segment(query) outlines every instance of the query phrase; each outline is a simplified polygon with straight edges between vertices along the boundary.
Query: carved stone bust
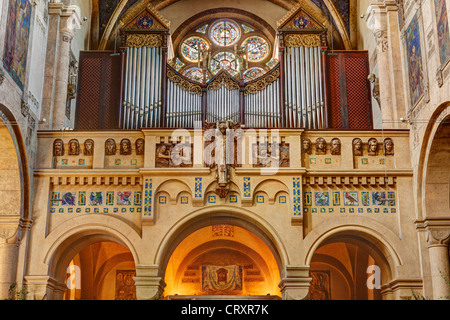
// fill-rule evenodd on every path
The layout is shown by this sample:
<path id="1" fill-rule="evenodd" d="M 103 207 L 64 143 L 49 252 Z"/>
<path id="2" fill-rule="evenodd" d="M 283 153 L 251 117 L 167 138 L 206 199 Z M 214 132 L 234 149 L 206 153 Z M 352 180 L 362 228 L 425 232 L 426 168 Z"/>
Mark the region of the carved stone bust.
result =
<path id="1" fill-rule="evenodd" d="M 64 144 L 62 140 L 60 139 L 58 139 L 54 141 L 53 148 L 53 155 L 56 156 L 64 156 Z"/>
<path id="2" fill-rule="evenodd" d="M 80 150 L 79 141 L 75 139 L 73 139 L 69 141 L 69 149 L 68 154 L 70 155 L 74 155 L 76 156 L 80 154 Z"/>
<path id="3" fill-rule="evenodd" d="M 137 139 L 135 143 L 136 147 L 136 155 L 144 155 L 145 149 L 145 143 L 144 139 Z"/>
<path id="4" fill-rule="evenodd" d="M 384 142 L 384 154 L 387 155 L 394 155 L 394 143 L 392 139 L 390 138 L 386 138 Z"/>
<path id="5" fill-rule="evenodd" d="M 132 151 L 131 145 L 131 141 L 128 139 L 123 139 L 120 144 L 120 154 L 123 155 L 131 155 Z"/>
<path id="6" fill-rule="evenodd" d="M 109 156 L 114 155 L 116 155 L 116 149 L 117 151 L 115 140 L 113 139 L 108 139 L 105 144 L 105 155 Z"/>
<path id="7" fill-rule="evenodd" d="M 363 154 L 363 143 L 361 139 L 359 138 L 357 138 L 353 140 L 353 152 L 354 156 L 362 156 Z"/>
<path id="8" fill-rule="evenodd" d="M 324 138 L 319 138 L 316 140 L 316 144 L 315 146 L 316 150 L 316 154 L 319 155 L 325 155 L 327 151 L 327 144 Z"/>
<path id="9" fill-rule="evenodd" d="M 92 156 L 94 151 L 94 141 L 91 139 L 89 139 L 84 142 L 84 155 L 88 156 Z"/>
<path id="10" fill-rule="evenodd" d="M 330 151 L 332 155 L 341 155 L 341 143 L 340 139 L 336 138 L 335 138 L 330 142 L 331 147 Z"/>
<path id="11" fill-rule="evenodd" d="M 312 144 L 310 139 L 306 138 L 304 139 L 303 139 L 302 143 L 303 149 L 303 153 L 310 154 L 308 155 L 312 154 Z"/>
<path id="12" fill-rule="evenodd" d="M 368 143 L 368 154 L 371 156 L 377 156 L 378 154 L 378 143 L 377 139 L 373 138 L 371 138 Z"/>

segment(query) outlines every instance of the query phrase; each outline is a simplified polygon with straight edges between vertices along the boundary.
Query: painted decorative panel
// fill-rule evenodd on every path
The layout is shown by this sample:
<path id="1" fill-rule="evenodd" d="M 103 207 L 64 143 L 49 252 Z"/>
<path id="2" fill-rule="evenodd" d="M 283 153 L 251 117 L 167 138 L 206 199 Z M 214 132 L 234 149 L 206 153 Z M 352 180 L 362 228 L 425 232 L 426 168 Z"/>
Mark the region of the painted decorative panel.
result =
<path id="1" fill-rule="evenodd" d="M 136 275 L 136 272 L 133 270 L 117 270 L 116 274 L 115 295 L 115 300 L 136 300 L 136 289 L 135 284 L 133 279 Z"/>
<path id="2" fill-rule="evenodd" d="M 419 20 L 415 15 L 410 24 L 406 30 L 406 43 L 407 57 L 409 73 L 410 95 L 412 105 L 415 105 L 421 97 L 424 92 L 424 78 L 420 35 L 419 26 Z"/>
<path id="3" fill-rule="evenodd" d="M 207 292 L 222 291 L 242 291 L 242 266 L 202 266 L 202 290 Z"/>
<path id="4" fill-rule="evenodd" d="M 23 90 L 24 86 L 28 52 L 31 12 L 31 5 L 28 0 L 9 0 L 9 10 L 7 15 L 6 32 L 3 61 L 3 65 L 5 69 L 20 88 Z"/>
<path id="5" fill-rule="evenodd" d="M 440 60 L 442 64 L 446 63 L 450 56 L 450 36 L 448 24 L 448 16 L 446 4 L 446 0 L 435 0 L 435 5 L 437 25 L 438 36 L 438 40 L 440 56 Z"/>

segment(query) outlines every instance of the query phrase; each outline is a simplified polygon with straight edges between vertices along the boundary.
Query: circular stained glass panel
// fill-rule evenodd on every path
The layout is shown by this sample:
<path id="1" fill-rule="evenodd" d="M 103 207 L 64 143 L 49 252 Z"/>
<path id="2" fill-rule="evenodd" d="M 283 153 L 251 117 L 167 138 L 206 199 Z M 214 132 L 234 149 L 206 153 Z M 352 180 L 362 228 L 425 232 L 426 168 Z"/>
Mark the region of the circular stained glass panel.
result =
<path id="1" fill-rule="evenodd" d="M 228 46 L 233 45 L 238 42 L 241 36 L 241 33 L 238 25 L 230 21 L 220 21 L 212 26 L 210 33 L 210 37 L 217 45 L 224 46 Z"/>
<path id="2" fill-rule="evenodd" d="M 193 68 L 186 69 L 183 73 L 184 76 L 194 81 L 201 83 L 203 82 L 203 69 L 196 67 L 191 67 Z M 207 76 L 207 81 L 208 79 L 208 73 Z"/>
<path id="3" fill-rule="evenodd" d="M 244 50 L 246 46 L 247 58 L 248 62 L 259 62 L 263 60 L 268 56 L 270 52 L 270 48 L 268 43 L 267 42 L 267 41 L 260 37 L 256 36 L 247 39 L 243 42 L 242 47 Z"/>
<path id="4" fill-rule="evenodd" d="M 213 56 L 211 60 L 210 65 L 210 69 L 211 73 L 215 75 L 216 74 L 222 69 L 228 72 L 233 76 L 237 75 L 239 71 L 239 64 L 234 54 L 230 52 L 220 52 Z"/>
<path id="5" fill-rule="evenodd" d="M 265 74 L 265 70 L 261 68 L 257 67 L 252 67 L 254 68 L 247 69 L 244 73 L 244 80 L 245 82 L 249 82 L 258 78 Z"/>
<path id="6" fill-rule="evenodd" d="M 203 38 L 199 37 L 190 37 L 184 41 L 181 47 L 181 52 L 184 58 L 189 61 L 192 62 L 198 62 L 199 57 L 201 57 L 201 51 L 205 51 L 209 50 L 209 45 Z M 202 60 L 202 58 L 199 59 Z"/>

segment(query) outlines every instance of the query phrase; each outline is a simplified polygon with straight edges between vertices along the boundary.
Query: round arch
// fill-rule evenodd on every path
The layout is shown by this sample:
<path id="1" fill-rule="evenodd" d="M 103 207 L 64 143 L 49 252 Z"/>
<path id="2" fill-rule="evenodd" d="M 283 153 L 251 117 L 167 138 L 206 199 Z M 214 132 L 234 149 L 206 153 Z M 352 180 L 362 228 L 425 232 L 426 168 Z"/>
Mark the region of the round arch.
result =
<path id="1" fill-rule="evenodd" d="M 289 265 L 289 257 L 287 251 L 275 230 L 271 226 L 268 222 L 249 211 L 238 207 L 230 207 L 218 206 L 210 208 L 203 208 L 195 211 L 179 221 L 175 224 L 162 240 L 155 256 L 155 264 L 160 266 L 161 277 L 164 278 L 166 269 L 169 261 L 172 255 L 175 250 L 183 240 L 196 231 L 214 225 L 230 225 L 239 227 L 248 231 L 256 236 L 269 248 L 273 255 L 281 273 L 284 266 Z"/>
<path id="2" fill-rule="evenodd" d="M 29 176 L 28 161 L 23 138 L 21 131 L 15 118 L 11 111 L 7 107 L 0 103 L 0 123 L 5 125 L 9 133 L 9 137 L 4 137 L 14 145 L 20 178 L 20 216 L 23 221 L 30 221 L 30 208 L 29 204 L 30 200 L 30 187 Z"/>
<path id="3" fill-rule="evenodd" d="M 430 181 L 429 172 L 430 163 L 436 162 L 436 160 L 431 160 L 433 156 L 433 152 L 437 151 L 435 142 L 436 138 L 439 138 L 439 132 L 444 126 L 450 122 L 450 102 L 446 102 L 438 107 L 430 118 L 423 134 L 422 140 L 423 142 L 420 149 L 420 155 L 419 153 L 417 176 L 415 183 L 416 194 L 417 214 L 419 219 L 423 219 L 427 217 L 427 200 L 426 196 L 427 186 L 427 181 Z M 433 145 L 434 144 L 435 148 L 433 151 Z M 441 148 L 443 152 L 445 152 L 445 150 Z"/>
<path id="4" fill-rule="evenodd" d="M 92 216 L 87 217 L 79 217 L 65 222 L 52 232 L 52 234 L 46 239 L 52 244 L 46 253 L 43 261 L 48 267 L 48 274 L 58 281 L 63 282 L 65 277 L 66 269 L 72 259 L 83 249 L 93 244 L 101 242 L 112 242 L 121 245 L 129 250 L 136 265 L 139 264 L 139 255 L 133 243 L 139 243 L 139 237 L 135 230 L 131 228 L 128 224 L 117 219 L 109 219 L 106 221 L 100 217 Z M 80 220 L 78 225 L 76 220 Z"/>
<path id="5" fill-rule="evenodd" d="M 305 258 L 305 264 L 310 265 L 316 250 L 323 245 L 339 241 L 353 244 L 364 249 L 372 255 L 377 261 L 381 263 L 382 280 L 384 284 L 397 277 L 397 267 L 403 264 L 398 252 L 395 248 L 400 246 L 395 236 L 389 236 L 393 233 L 382 225 L 371 220 L 372 227 L 368 228 L 362 224 L 348 223 L 337 223 L 332 226 L 327 226 L 321 225 L 316 228 L 317 234 L 305 237 L 306 246 L 308 249 Z"/>

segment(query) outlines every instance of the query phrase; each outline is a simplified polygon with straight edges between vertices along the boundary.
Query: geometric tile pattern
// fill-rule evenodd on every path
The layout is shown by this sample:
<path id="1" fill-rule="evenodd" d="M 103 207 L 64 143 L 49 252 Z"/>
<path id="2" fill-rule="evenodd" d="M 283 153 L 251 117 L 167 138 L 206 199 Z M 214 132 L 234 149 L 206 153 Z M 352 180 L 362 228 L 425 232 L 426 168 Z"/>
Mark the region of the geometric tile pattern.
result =
<path id="1" fill-rule="evenodd" d="M 302 213 L 302 205 L 301 186 L 301 178 L 295 177 L 293 179 L 293 212 L 294 216 L 300 216 Z"/>

